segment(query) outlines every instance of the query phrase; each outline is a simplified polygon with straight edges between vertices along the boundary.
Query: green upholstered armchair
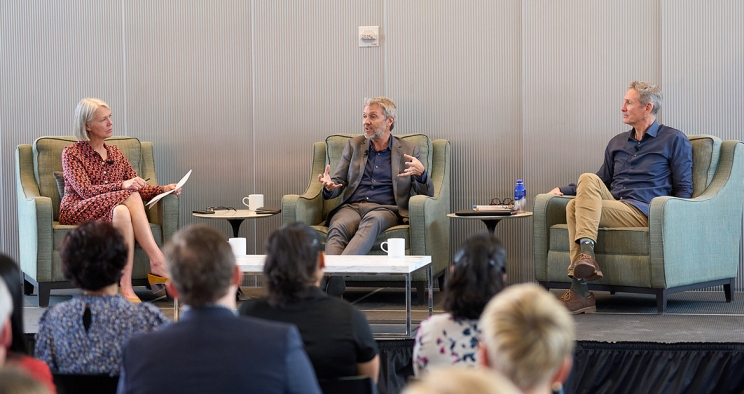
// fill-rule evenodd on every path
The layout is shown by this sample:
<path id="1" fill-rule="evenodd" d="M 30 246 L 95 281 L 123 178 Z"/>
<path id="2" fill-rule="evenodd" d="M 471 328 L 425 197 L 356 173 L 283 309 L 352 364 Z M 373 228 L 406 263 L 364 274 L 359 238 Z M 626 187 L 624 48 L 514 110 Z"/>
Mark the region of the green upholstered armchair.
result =
<path id="1" fill-rule="evenodd" d="M 596 259 L 604 274 L 603 278 L 589 284 L 590 289 L 655 294 L 659 313 L 665 312 L 668 294 L 710 286 L 723 285 L 727 302 L 731 301 L 739 260 L 739 245 L 742 232 L 742 202 L 744 195 L 744 147 L 740 141 L 722 141 L 717 137 L 706 135 L 689 136 L 693 149 L 693 197 L 688 199 L 667 196 L 654 198 L 650 204 L 649 227 L 635 228 L 600 228 L 595 250 Z M 569 243 L 565 212 L 566 203 L 573 197 L 559 197 L 548 194 L 536 196 L 534 208 L 534 259 L 536 279 L 546 288 L 568 288 L 571 282 L 566 273 L 569 262 Z"/>
<path id="2" fill-rule="evenodd" d="M 61 153 L 64 147 L 78 141 L 73 137 L 40 137 L 32 145 L 24 144 L 18 146 L 16 152 L 16 167 L 20 256 L 20 265 L 24 278 L 24 292 L 31 295 L 34 286 L 38 288 L 39 306 L 48 306 L 51 289 L 75 288 L 63 277 L 58 249 L 65 235 L 76 226 L 59 224 L 60 195 L 53 173 L 62 171 Z M 142 178 L 150 178 L 149 183 L 157 185 L 157 177 L 155 171 L 152 143 L 140 141 L 131 137 L 113 137 L 106 140 L 107 143 L 117 146 L 127 158 L 132 166 Z M 162 246 L 179 228 L 179 201 L 177 196 L 169 194 L 151 209 L 146 209 L 154 237 L 158 245 Z M 146 285 L 149 268 L 149 259 L 142 249 L 136 246 L 134 258 L 133 285 Z"/>
<path id="3" fill-rule="evenodd" d="M 431 256 L 434 276 L 439 278 L 441 287 L 444 271 L 449 264 L 450 224 L 447 215 L 450 211 L 450 172 L 451 150 L 449 140 L 431 140 L 424 134 L 409 134 L 396 136 L 419 146 L 422 161 L 434 185 L 434 197 L 420 195 L 412 196 L 409 203 L 410 224 L 391 227 L 378 237 L 370 254 L 385 254 L 380 248 L 380 243 L 390 238 L 406 238 L 406 255 L 422 255 Z M 321 239 L 325 243 L 328 229 L 324 224 L 327 214 L 342 202 L 340 197 L 325 202 L 322 197 L 322 185 L 317 179 L 318 174 L 322 174 L 327 164 L 331 164 L 331 174 L 335 169 L 347 141 L 357 134 L 330 135 L 325 142 L 316 142 L 313 146 L 313 160 L 308 187 L 302 195 L 285 195 L 282 199 L 282 224 L 297 221 L 307 223 L 317 230 Z M 400 278 L 381 276 L 355 276 L 347 278 L 347 286 L 372 287 L 388 287 L 405 286 Z M 416 286 L 419 304 L 424 301 L 423 293 L 426 282 L 425 274 L 421 270 L 412 276 L 412 283 Z"/>

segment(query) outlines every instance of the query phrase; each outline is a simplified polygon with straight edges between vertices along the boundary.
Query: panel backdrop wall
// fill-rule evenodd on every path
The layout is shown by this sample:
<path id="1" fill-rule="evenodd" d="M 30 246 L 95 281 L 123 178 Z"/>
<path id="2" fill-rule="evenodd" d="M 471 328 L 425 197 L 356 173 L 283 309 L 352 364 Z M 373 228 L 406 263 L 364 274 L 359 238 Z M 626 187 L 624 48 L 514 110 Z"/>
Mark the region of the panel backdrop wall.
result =
<path id="1" fill-rule="evenodd" d="M 744 3 L 734 0 L 639 0 L 600 2 L 586 0 L 460 1 L 325 0 L 251 1 L 234 0 L 150 1 L 141 0 L 61 1 L 56 2 L 11 0 L 0 2 L 0 233 L 0 250 L 17 258 L 18 242 L 14 174 L 14 147 L 45 135 L 70 135 L 73 107 L 85 96 L 101 97 L 113 107 L 115 133 L 154 142 L 160 183 L 176 182 L 189 168 L 195 170 L 181 198 L 181 224 L 208 223 L 230 235 L 229 224 L 193 218 L 190 211 L 212 205 L 241 207 L 241 198 L 251 193 L 264 193 L 266 206 L 278 206 L 282 195 L 304 191 L 309 178 L 310 146 L 330 134 L 359 132 L 363 98 L 388 95 L 400 106 L 395 133 L 423 133 L 453 142 L 453 211 L 511 195 L 515 179 L 524 178 L 530 201 L 536 194 L 576 180 L 580 173 L 597 171 L 608 138 L 629 128 L 621 123 L 619 108 L 628 83 L 634 79 L 655 81 L 666 92 L 660 120 L 689 134 L 712 134 L 725 139 L 744 139 L 741 90 L 744 79 Z M 531 218 L 501 223 L 496 232 L 508 248 L 508 270 L 512 283 L 533 280 Z M 278 217 L 243 223 L 240 235 L 249 238 L 248 253 L 263 253 L 263 239 L 280 224 Z M 486 229 L 481 223 L 452 220 L 452 252 L 469 234 Z M 358 48 L 357 26 L 380 25 L 381 45 L 376 48 Z"/>

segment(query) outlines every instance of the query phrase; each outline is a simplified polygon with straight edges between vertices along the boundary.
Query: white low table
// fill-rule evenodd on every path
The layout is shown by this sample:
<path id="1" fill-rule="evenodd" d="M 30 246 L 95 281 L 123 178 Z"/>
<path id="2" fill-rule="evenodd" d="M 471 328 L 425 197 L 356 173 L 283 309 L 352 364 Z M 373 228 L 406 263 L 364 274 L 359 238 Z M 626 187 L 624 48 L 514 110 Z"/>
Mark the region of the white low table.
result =
<path id="1" fill-rule="evenodd" d="M 405 337 L 411 337 L 411 275 L 415 270 L 426 269 L 428 288 L 428 315 L 432 316 L 433 310 L 432 267 L 430 256 L 406 256 L 398 258 L 390 258 L 384 255 L 325 255 L 325 261 L 326 267 L 324 271 L 328 274 L 335 274 L 347 276 L 362 275 L 398 275 L 405 276 L 406 284 L 405 292 L 406 296 L 405 302 L 406 306 L 406 320 Z M 237 258 L 237 265 L 243 273 L 254 274 L 262 274 L 263 270 L 265 255 L 250 255 L 243 257 Z"/>

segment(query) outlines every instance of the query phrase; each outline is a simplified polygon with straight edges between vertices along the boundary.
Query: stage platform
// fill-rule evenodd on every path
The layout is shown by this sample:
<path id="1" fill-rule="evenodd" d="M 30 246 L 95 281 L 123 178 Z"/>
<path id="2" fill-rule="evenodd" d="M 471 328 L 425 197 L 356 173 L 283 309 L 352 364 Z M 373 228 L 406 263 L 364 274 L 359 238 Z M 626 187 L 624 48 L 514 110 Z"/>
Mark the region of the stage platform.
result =
<path id="1" fill-rule="evenodd" d="M 572 373 L 565 385 L 565 393 L 744 393 L 744 322 L 744 293 L 735 293 L 733 302 L 726 304 L 723 292 L 687 292 L 670 295 L 666 314 L 657 314 L 654 296 L 637 294 L 596 292 L 598 313 L 576 315 L 577 335 L 577 346 Z M 405 319 L 404 293 L 402 289 L 368 289 L 350 288 L 344 297 L 365 313 L 375 333 L 403 332 L 402 324 Z M 378 340 L 382 360 L 380 386 L 380 393 L 398 393 L 413 372 L 411 362 L 414 339 L 392 339 L 380 336 Z M 37 308 L 36 296 L 25 296 L 25 326 L 29 340 L 38 329 L 38 319 L 45 308 Z M 169 319 L 173 317 L 173 304 L 166 299 L 155 300 L 143 289 L 138 292 L 144 300 L 151 299 Z M 426 306 L 418 306 L 414 291 L 412 316 L 415 323 L 429 315 Z M 51 298 L 50 305 L 69 299 L 76 291 L 57 291 Z M 261 296 L 263 289 L 243 286 L 244 298 Z M 441 313 L 442 293 L 435 289 L 434 313 Z M 556 290 L 551 292 L 559 297 L 563 291 Z"/>

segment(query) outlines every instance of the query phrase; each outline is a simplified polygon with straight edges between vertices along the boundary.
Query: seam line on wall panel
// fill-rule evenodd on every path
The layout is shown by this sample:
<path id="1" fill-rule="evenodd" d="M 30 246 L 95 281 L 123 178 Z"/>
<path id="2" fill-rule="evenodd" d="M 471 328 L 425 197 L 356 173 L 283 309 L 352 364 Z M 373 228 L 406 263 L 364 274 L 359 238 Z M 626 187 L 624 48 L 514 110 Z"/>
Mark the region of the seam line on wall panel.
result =
<path id="1" fill-rule="evenodd" d="M 381 43 L 382 47 L 383 64 L 384 93 L 383 96 L 385 97 L 389 97 L 388 81 L 388 77 L 389 73 L 387 59 L 388 57 L 386 56 L 388 47 L 387 40 L 388 42 L 387 28 L 388 0 L 383 0 L 383 13 L 382 26 L 381 30 L 384 32 L 385 40 Z"/>
<path id="2" fill-rule="evenodd" d="M 128 130 L 128 126 L 127 117 L 128 119 L 127 106 L 128 97 L 127 92 L 127 60 L 126 51 L 125 18 L 125 0 L 121 0 L 121 10 L 122 16 L 121 20 L 122 22 L 121 26 L 122 44 L 122 53 L 123 57 L 122 61 L 123 73 L 123 88 L 124 92 L 123 109 L 124 135 L 129 135 Z"/>

